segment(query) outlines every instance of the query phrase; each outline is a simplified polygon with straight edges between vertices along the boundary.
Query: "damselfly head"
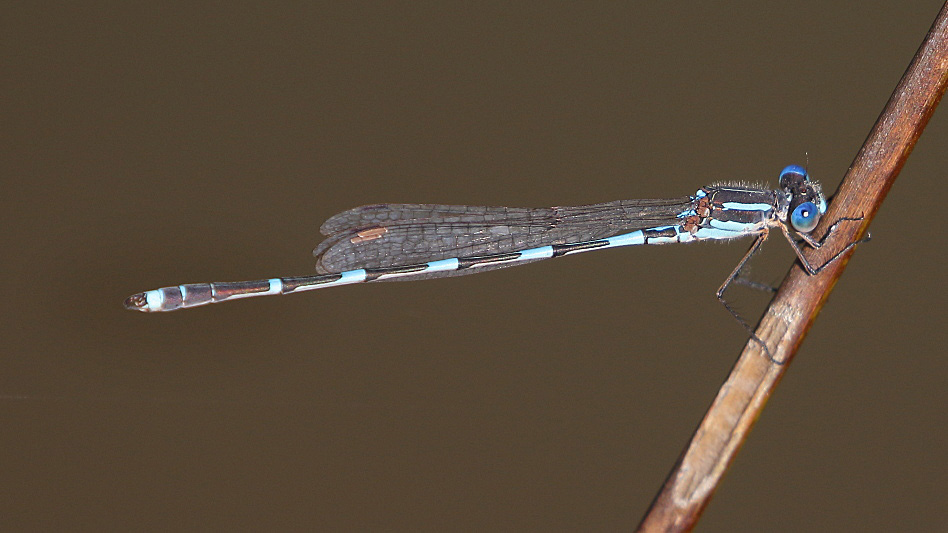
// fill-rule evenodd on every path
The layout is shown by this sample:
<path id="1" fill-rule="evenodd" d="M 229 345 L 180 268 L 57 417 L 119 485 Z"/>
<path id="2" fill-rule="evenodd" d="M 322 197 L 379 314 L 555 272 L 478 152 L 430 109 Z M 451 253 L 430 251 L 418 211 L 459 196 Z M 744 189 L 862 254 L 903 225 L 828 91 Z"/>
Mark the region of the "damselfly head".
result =
<path id="1" fill-rule="evenodd" d="M 819 184 L 809 179 L 806 169 L 798 165 L 789 165 L 781 172 L 779 182 L 781 189 L 787 193 L 790 199 L 789 208 L 789 221 L 796 230 L 803 233 L 808 233 L 816 227 L 820 219 L 821 215 L 825 213 L 827 206 Z"/>

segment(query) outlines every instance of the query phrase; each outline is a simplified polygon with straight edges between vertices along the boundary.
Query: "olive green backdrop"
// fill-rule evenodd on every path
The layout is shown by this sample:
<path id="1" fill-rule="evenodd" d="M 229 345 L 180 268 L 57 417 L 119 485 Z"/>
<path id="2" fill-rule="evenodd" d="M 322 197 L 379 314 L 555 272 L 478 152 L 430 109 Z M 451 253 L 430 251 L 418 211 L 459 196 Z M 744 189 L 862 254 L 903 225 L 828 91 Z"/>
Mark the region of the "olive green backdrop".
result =
<path id="1" fill-rule="evenodd" d="M 464 278 L 346 287 L 288 297 L 251 300 L 164 315 L 125 312 L 121 301 L 132 292 L 180 283 L 308 274 L 321 221 L 346 208 L 379 201 L 543 206 L 689 194 L 711 181 L 774 183 L 781 167 L 799 162 L 833 192 L 942 4 L 936 0 L 910 2 L 728 1 L 709 3 L 391 3 L 25 3 L 4 6 L 0 24 L 2 62 L 2 298 L 0 393 L 2 488 L 0 526 L 5 530 L 628 530 L 637 524 L 736 359 L 746 336 L 713 295 L 749 244 L 642 247 L 596 253 Z M 860 248 L 700 523 L 699 531 L 932 531 L 947 520 L 944 194 L 948 121 L 942 109 L 933 119 L 871 228 L 875 241 Z M 776 237 L 753 266 L 754 278 L 776 284 L 794 260 L 786 244 Z M 754 319 L 767 298 L 738 288 L 732 299 Z"/>

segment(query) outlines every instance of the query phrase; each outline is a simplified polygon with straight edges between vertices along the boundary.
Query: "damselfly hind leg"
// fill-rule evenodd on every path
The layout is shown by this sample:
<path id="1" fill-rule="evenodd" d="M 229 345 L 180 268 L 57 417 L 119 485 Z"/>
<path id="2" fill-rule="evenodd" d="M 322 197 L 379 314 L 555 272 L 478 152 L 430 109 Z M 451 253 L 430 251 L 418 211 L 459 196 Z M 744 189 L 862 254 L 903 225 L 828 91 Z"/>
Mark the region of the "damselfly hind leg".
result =
<path id="1" fill-rule="evenodd" d="M 732 282 L 736 280 L 740 280 L 739 275 L 744 267 L 753 255 L 757 252 L 770 233 L 765 227 L 748 251 L 719 288 L 716 293 L 717 299 L 738 322 L 749 333 L 751 338 L 761 346 L 767 355 L 768 359 L 775 364 L 782 366 L 783 362 L 776 360 L 773 356 L 766 343 L 756 335 L 754 328 L 725 300 L 724 294 Z M 744 283 L 742 280 L 737 283 Z"/>
<path id="2" fill-rule="evenodd" d="M 775 293 L 778 288 L 765 283 L 754 281 L 740 275 L 736 276 L 732 282 L 741 285 L 764 292 Z"/>

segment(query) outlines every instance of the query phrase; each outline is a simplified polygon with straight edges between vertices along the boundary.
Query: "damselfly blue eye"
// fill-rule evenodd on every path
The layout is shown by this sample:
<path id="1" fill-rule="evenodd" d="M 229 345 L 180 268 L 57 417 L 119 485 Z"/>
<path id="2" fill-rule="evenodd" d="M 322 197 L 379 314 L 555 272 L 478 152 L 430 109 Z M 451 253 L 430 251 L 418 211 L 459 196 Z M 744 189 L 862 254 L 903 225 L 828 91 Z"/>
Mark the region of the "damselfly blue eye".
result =
<path id="1" fill-rule="evenodd" d="M 782 170 L 780 174 L 782 178 L 785 174 L 791 174 L 789 173 L 797 174 L 801 175 L 805 177 L 808 177 L 807 171 L 803 167 L 799 165 L 789 165 Z"/>
<path id="2" fill-rule="evenodd" d="M 787 187 L 794 183 L 809 181 L 808 175 L 806 169 L 799 165 L 790 165 L 781 170 L 779 181 L 781 187 Z"/>
<path id="3" fill-rule="evenodd" d="M 804 202 L 795 207 L 790 217 L 791 223 L 796 230 L 803 233 L 807 233 L 813 230 L 819 222 L 820 217 L 820 213 L 816 205 L 811 202 Z"/>

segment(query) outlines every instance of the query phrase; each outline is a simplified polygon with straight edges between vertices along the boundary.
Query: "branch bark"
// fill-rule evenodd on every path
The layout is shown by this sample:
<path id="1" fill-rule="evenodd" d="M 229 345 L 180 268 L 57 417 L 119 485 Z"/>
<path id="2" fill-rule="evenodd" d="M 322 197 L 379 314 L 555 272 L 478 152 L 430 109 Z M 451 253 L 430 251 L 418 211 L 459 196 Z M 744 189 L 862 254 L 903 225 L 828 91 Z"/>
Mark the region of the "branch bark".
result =
<path id="1" fill-rule="evenodd" d="M 848 262 L 851 251 L 814 276 L 808 275 L 798 264 L 794 264 L 759 324 L 755 334 L 769 346 L 774 359 L 784 364 L 774 364 L 754 340 L 749 341 L 716 398 L 639 526 L 639 531 L 688 531 L 693 528 L 725 472 L 788 366 L 819 311 Z M 946 3 L 851 165 L 815 235 L 822 235 L 832 222 L 842 217 L 865 217 L 861 221 L 841 224 L 820 250 L 809 250 L 807 257 L 811 264 L 820 265 L 850 243 L 862 238 L 945 91 L 948 80 L 948 7 Z"/>

